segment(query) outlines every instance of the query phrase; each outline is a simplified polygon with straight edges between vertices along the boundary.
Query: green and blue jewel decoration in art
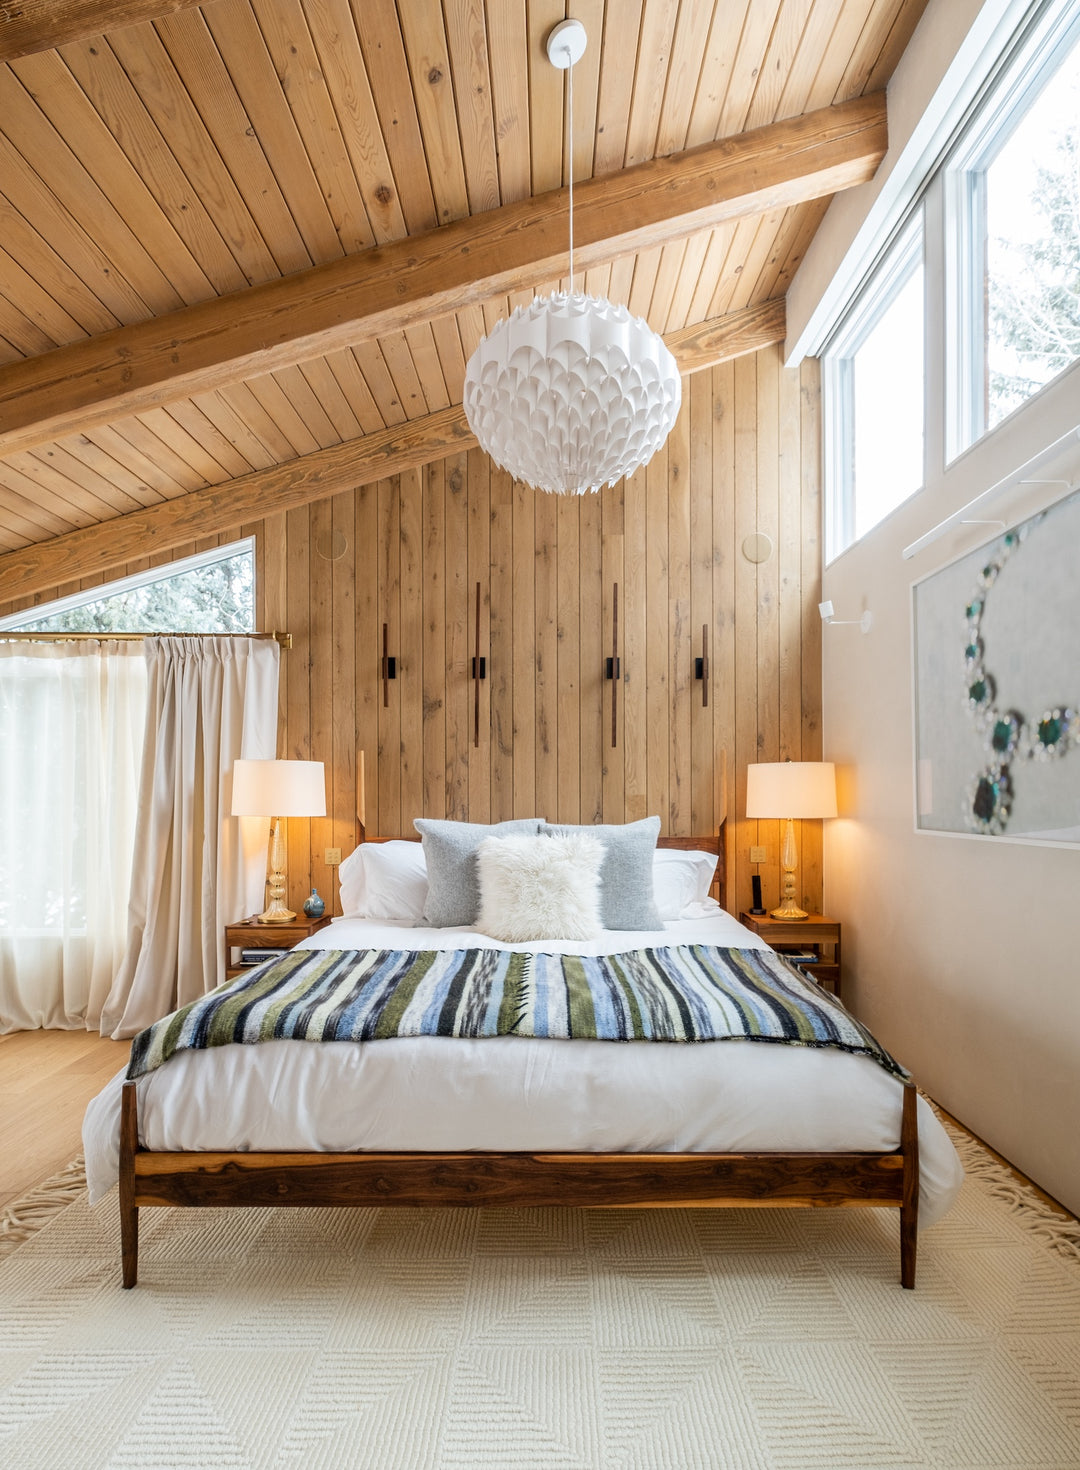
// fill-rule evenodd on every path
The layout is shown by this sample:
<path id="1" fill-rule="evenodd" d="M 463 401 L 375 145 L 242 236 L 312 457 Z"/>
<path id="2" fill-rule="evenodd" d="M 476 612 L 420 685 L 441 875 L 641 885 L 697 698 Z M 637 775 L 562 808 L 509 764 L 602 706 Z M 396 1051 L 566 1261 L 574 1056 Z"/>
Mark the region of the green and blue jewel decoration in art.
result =
<path id="1" fill-rule="evenodd" d="M 978 575 L 976 589 L 964 609 L 966 632 L 963 654 L 965 707 L 976 723 L 989 757 L 986 767 L 974 776 L 964 793 L 964 817 L 969 829 L 985 835 L 1002 835 L 1012 812 L 1014 796 L 1012 766 L 1018 760 L 1054 761 L 1080 743 L 1080 713 L 1073 706 L 1056 706 L 1045 710 L 1038 720 L 1031 722 L 1019 710 L 999 707 L 997 681 L 986 665 L 982 623 L 990 592 L 1005 566 L 1045 515 L 1039 515 L 1002 537 Z"/>
<path id="2" fill-rule="evenodd" d="M 987 835 L 999 835 L 1004 832 L 1011 811 L 1012 791 L 1009 768 L 1002 765 L 991 765 L 975 777 L 968 787 L 965 797 L 966 809 L 973 824 L 977 824 L 977 830 Z"/>

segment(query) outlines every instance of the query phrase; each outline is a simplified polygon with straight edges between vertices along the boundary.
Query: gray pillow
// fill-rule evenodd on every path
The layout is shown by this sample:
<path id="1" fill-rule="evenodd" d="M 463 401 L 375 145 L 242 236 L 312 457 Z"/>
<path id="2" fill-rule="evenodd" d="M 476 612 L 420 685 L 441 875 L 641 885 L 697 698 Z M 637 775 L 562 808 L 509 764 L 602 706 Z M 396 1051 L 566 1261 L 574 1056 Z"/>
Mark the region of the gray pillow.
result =
<path id="1" fill-rule="evenodd" d="M 537 834 L 543 825 L 539 818 L 511 820 L 492 825 L 458 822 L 435 819 L 415 819 L 414 826 L 421 836 L 428 876 L 428 893 L 423 915 L 425 923 L 439 928 L 471 926 L 477 922 L 480 900 L 476 854 L 481 843 L 489 836 L 504 836 L 512 833 Z"/>
<path id="2" fill-rule="evenodd" d="M 653 858 L 660 829 L 660 818 L 656 816 L 623 825 L 590 825 L 586 826 L 544 825 L 543 831 L 555 836 L 582 831 L 598 837 L 606 849 L 601 871 L 601 914 L 604 927 L 608 929 L 658 930 L 663 928 L 663 920 L 656 906 L 653 883 Z"/>

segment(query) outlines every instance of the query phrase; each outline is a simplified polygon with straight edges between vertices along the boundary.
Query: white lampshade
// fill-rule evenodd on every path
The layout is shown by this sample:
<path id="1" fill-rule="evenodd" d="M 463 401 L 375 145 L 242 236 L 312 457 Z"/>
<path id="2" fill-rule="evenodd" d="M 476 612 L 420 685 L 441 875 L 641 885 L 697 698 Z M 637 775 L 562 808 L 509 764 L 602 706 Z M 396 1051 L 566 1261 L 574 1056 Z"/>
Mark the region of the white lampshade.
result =
<path id="1" fill-rule="evenodd" d="M 232 815 L 237 816 L 286 817 L 321 816 L 326 815 L 324 765 L 322 761 L 237 759 L 233 767 Z"/>
<path id="2" fill-rule="evenodd" d="M 483 338 L 467 364 L 463 401 L 467 419 L 482 448 L 511 476 L 541 490 L 558 494 L 583 494 L 620 479 L 646 463 L 666 439 L 677 418 L 681 402 L 681 379 L 676 361 L 663 341 L 643 320 L 604 298 L 559 292 L 518 308 Z"/>
<path id="3" fill-rule="evenodd" d="M 802 819 L 835 817 L 837 813 L 835 767 L 833 762 L 787 762 L 750 764 L 747 771 L 746 818 Z"/>

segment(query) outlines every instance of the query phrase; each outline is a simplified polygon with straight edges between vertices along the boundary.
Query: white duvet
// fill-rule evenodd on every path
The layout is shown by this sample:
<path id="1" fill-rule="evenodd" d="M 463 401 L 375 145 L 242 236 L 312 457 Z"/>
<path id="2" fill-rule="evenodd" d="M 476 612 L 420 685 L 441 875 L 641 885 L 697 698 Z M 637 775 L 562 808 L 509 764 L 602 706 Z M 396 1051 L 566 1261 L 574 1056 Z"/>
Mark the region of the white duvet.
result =
<path id="1" fill-rule="evenodd" d="M 180 1053 L 137 1083 L 140 1141 L 152 1150 L 471 1150 L 683 1152 L 885 1150 L 898 1146 L 902 1086 L 869 1058 L 823 1049 L 734 1042 L 695 1044 L 506 1038 L 471 1039 L 422 1037 L 364 1042 L 313 1043 L 285 1040 Z M 471 929 L 441 930 L 357 919 L 339 919 L 302 944 L 306 947 L 448 949 L 484 945 L 549 952 L 608 953 L 656 944 L 699 943 L 762 948 L 762 942 L 711 902 L 697 917 L 668 922 L 662 932 L 607 931 L 594 943 L 502 945 Z M 921 1225 L 930 1225 L 948 1209 L 962 1182 L 962 1168 L 951 1143 L 931 1109 L 920 1098 Z M 83 1131 L 91 1203 L 96 1203 L 118 1179 L 121 1072 L 88 1106 Z"/>

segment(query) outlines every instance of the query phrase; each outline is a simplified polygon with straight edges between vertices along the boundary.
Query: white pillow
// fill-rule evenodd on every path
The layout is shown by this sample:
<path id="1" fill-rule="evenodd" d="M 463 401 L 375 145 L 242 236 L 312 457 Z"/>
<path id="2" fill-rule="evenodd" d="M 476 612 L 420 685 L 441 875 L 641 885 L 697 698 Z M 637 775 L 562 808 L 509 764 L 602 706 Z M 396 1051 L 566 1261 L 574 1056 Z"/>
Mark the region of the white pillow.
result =
<path id="1" fill-rule="evenodd" d="M 696 914 L 695 906 L 707 902 L 718 861 L 717 855 L 697 850 L 657 848 L 653 858 L 653 884 L 656 905 L 664 922 Z"/>
<path id="2" fill-rule="evenodd" d="M 428 892 L 427 868 L 420 841 L 394 840 L 383 843 L 367 842 L 359 844 L 339 868 L 340 895 L 343 915 L 379 920 L 405 921 L 421 925 Z"/>
<path id="3" fill-rule="evenodd" d="M 515 834 L 483 839 L 476 852 L 481 905 L 476 926 L 488 936 L 508 943 L 547 939 L 588 940 L 602 933 L 600 871 L 605 855 L 604 843 L 592 835 L 581 832 L 560 836 Z"/>

